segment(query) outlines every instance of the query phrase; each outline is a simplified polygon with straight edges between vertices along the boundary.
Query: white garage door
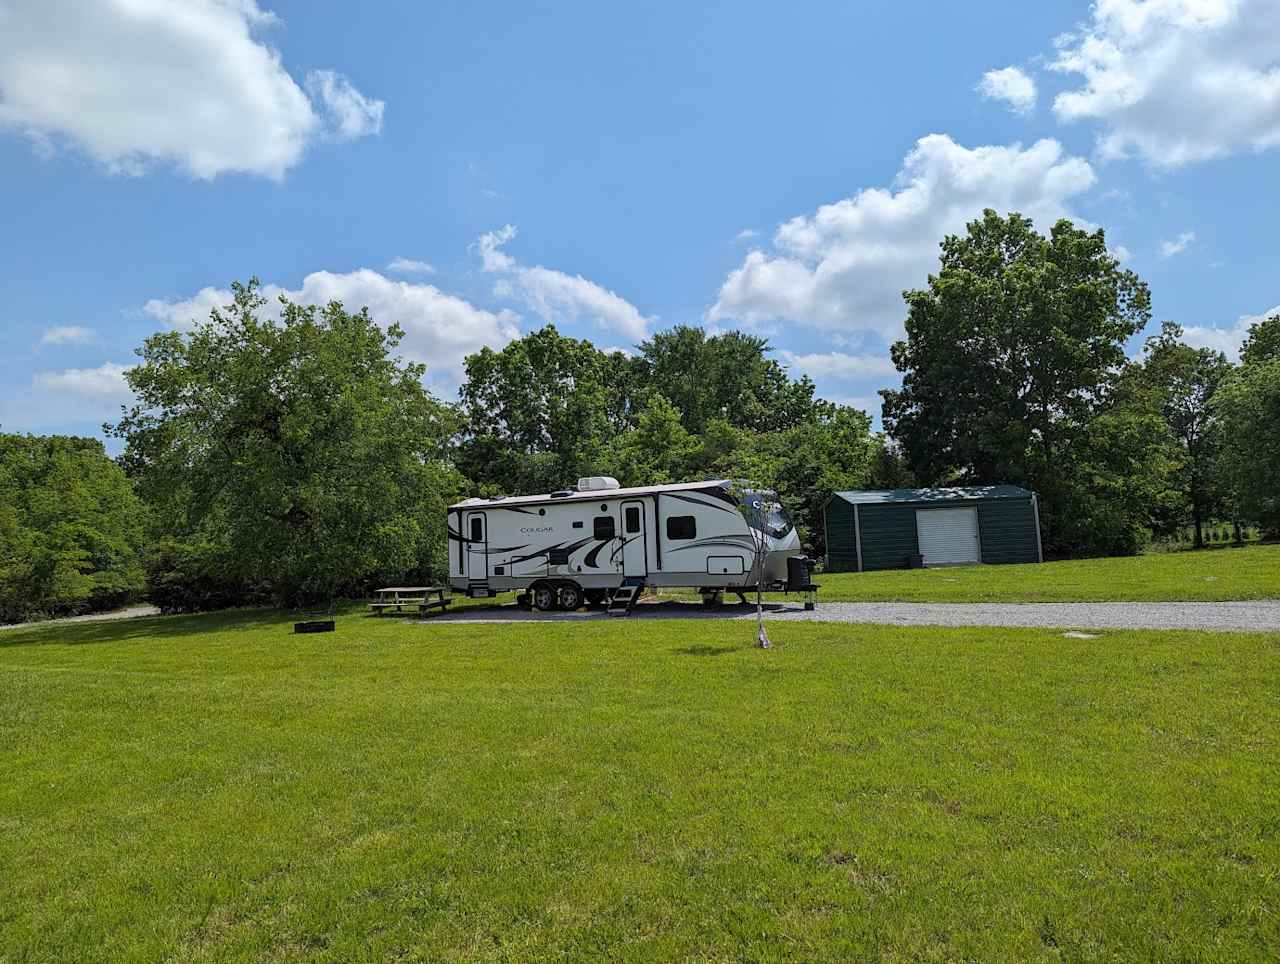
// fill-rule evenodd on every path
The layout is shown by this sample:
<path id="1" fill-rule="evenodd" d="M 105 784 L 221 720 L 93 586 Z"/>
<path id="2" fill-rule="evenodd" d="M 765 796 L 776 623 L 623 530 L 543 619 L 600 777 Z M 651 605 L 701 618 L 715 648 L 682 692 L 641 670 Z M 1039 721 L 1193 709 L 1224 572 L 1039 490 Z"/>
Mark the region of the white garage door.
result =
<path id="1" fill-rule="evenodd" d="M 919 509 L 916 513 L 919 547 L 926 566 L 980 562 L 981 558 L 977 514 L 976 507 L 960 508 Z"/>

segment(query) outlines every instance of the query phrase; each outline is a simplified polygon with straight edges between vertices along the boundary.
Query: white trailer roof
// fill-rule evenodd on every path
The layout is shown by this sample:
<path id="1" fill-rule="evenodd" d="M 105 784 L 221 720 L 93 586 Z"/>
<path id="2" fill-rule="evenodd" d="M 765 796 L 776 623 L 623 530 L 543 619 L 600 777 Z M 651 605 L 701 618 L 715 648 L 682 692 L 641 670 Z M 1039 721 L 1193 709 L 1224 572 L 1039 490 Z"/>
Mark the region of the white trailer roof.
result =
<path id="1" fill-rule="evenodd" d="M 473 498 L 451 505 L 449 510 L 471 508 L 587 501 L 598 501 L 630 496 L 638 496 L 664 492 L 686 491 L 715 486 L 723 486 L 729 484 L 728 480 L 713 479 L 701 481 L 623 488 L 584 491 L 568 490 L 569 494 L 554 497 L 550 494 L 489 498 Z"/>

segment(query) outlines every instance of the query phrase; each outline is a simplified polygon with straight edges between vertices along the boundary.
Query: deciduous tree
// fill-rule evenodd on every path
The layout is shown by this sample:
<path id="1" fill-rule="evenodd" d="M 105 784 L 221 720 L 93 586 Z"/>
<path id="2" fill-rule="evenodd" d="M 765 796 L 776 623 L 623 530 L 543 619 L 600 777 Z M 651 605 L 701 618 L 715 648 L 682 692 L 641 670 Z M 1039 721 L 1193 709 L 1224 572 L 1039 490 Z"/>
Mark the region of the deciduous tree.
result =
<path id="1" fill-rule="evenodd" d="M 442 563 L 445 506 L 461 481 L 447 462 L 449 440 L 457 431 L 456 416 L 423 389 L 424 368 L 392 356 L 403 332 L 394 324 L 382 329 L 364 309 L 351 313 L 336 301 L 321 307 L 293 304 L 282 297 L 278 321 L 265 317 L 257 281 L 233 286 L 235 300 L 189 331 L 162 332 L 147 339 L 127 377 L 139 402 L 106 431 L 126 441 L 125 462 L 158 512 L 163 534 L 211 549 L 206 555 L 229 578 L 269 587 L 283 601 L 317 600 L 364 586 L 370 580 L 429 570 Z"/>
<path id="2" fill-rule="evenodd" d="M 893 344 L 892 357 L 904 380 L 901 390 L 883 392 L 885 426 L 902 447 L 910 468 L 920 483 L 1024 484 L 1041 493 L 1046 549 L 1063 554 L 1098 552 L 1109 539 L 1080 514 L 1094 505 L 1082 467 L 1097 462 L 1096 421 L 1119 404 L 1112 391 L 1125 364 L 1124 342 L 1144 327 L 1150 318 L 1148 287 L 1132 272 L 1122 268 L 1109 252 L 1102 231 L 1086 231 L 1063 219 L 1045 237 L 1034 230 L 1030 220 L 1016 213 L 1004 218 L 990 209 L 961 236 L 950 236 L 942 242 L 941 264 L 924 289 L 907 292 L 906 339 Z"/>

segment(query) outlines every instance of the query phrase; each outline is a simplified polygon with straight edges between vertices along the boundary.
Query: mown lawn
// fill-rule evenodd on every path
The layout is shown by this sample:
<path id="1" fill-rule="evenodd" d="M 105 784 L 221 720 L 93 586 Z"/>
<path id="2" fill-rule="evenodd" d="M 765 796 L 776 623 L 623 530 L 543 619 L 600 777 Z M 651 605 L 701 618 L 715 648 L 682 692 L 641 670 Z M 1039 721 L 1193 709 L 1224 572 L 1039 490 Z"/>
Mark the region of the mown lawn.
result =
<path id="1" fill-rule="evenodd" d="M 286 615 L 260 612 L 13 630 L 0 640 L 0 960 L 519 958 L 1000 958 L 1260 959 L 1280 952 L 1280 636 L 1116 632 L 1080 641 L 1051 630 L 909 629 L 777 623 L 774 651 L 750 649 L 751 623 L 633 619 L 488 627 L 342 617 L 336 635 L 290 636 Z"/>
<path id="2" fill-rule="evenodd" d="M 1154 553 L 1135 557 L 1079 560 L 1028 565 L 962 567 L 858 573 L 823 573 L 814 578 L 822 587 L 818 599 L 829 601 L 991 602 L 1208 601 L 1263 599 L 1280 596 L 1280 545 L 1212 549 L 1195 552 Z"/>

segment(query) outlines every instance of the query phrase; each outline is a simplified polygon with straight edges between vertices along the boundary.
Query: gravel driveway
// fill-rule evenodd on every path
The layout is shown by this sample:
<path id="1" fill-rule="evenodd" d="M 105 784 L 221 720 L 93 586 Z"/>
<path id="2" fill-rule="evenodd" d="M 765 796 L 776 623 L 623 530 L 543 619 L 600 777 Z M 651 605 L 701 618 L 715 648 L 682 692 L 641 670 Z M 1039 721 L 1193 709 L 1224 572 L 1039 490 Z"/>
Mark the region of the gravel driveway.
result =
<path id="1" fill-rule="evenodd" d="M 805 612 L 799 603 L 765 604 L 768 619 L 780 620 L 899 625 L 1043 627 L 1070 629 L 1186 629 L 1190 630 L 1280 632 L 1280 600 L 1239 602 L 1059 603 L 994 604 L 859 603 L 819 602 L 815 611 Z M 458 622 L 509 623 L 531 621 L 600 620 L 610 618 L 600 611 L 569 613 L 537 613 L 504 606 L 466 609 L 426 618 L 423 622 Z M 717 611 L 706 611 L 697 603 L 666 602 L 639 605 L 630 618 L 719 618 L 754 619 L 754 606 L 728 605 Z"/>
<path id="2" fill-rule="evenodd" d="M 0 630 L 17 629 L 66 623 L 109 621 L 159 615 L 160 611 L 157 607 L 149 605 L 136 605 L 117 610 L 105 612 L 33 622 L 0 625 Z"/>

